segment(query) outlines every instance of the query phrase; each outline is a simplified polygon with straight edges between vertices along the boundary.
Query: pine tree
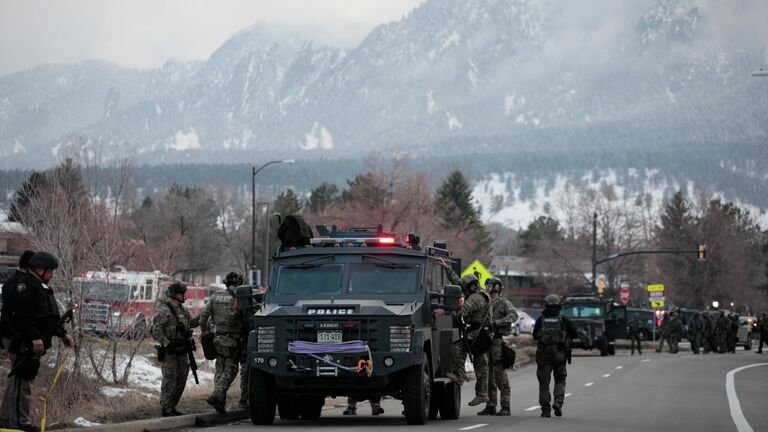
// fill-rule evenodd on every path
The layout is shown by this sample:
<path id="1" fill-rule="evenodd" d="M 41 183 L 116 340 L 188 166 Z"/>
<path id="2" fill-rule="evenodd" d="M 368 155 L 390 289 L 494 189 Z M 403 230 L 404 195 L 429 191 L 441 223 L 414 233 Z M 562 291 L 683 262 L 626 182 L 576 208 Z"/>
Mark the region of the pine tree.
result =
<path id="1" fill-rule="evenodd" d="M 486 227 L 480 220 L 479 210 L 472 204 L 472 192 L 466 179 L 461 171 L 457 170 L 451 173 L 437 190 L 435 201 L 435 206 L 438 214 L 442 219 L 443 226 L 448 229 L 473 229 L 477 246 L 473 252 L 478 255 L 485 254 L 492 247 L 492 239 Z"/>
<path id="2" fill-rule="evenodd" d="M 336 201 L 339 197 L 339 191 L 337 185 L 330 183 L 324 182 L 311 190 L 310 196 L 307 202 L 307 208 L 314 213 L 318 213 L 324 210 L 329 205 Z"/>
<path id="3" fill-rule="evenodd" d="M 530 223 L 526 229 L 518 236 L 521 243 L 521 254 L 524 256 L 529 256 L 534 254 L 536 250 L 542 242 L 550 242 L 559 239 L 563 239 L 563 231 L 558 221 L 547 216 L 541 216 Z"/>
<path id="4" fill-rule="evenodd" d="M 301 200 L 295 194 L 292 189 L 289 188 L 278 196 L 274 202 L 274 207 L 275 211 L 283 216 L 300 213 L 303 207 Z"/>

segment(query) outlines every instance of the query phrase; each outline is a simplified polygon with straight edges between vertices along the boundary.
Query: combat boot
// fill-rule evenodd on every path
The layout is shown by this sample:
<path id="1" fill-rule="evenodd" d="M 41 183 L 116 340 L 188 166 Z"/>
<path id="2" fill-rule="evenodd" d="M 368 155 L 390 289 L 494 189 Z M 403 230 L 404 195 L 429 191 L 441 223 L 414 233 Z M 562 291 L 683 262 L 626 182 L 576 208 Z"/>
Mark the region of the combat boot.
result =
<path id="1" fill-rule="evenodd" d="M 173 416 L 180 416 L 185 415 L 181 412 L 180 412 L 174 408 L 169 413 Z"/>
<path id="2" fill-rule="evenodd" d="M 375 416 L 379 415 L 384 413 L 384 409 L 379 405 L 373 406 L 372 404 L 371 410 L 371 414 Z"/>
<path id="3" fill-rule="evenodd" d="M 481 396 L 477 395 L 479 396 L 474 396 L 476 397 L 467 404 L 470 406 L 476 406 L 482 403 L 488 402 L 488 400 L 489 400 L 487 396 Z"/>
<path id="4" fill-rule="evenodd" d="M 477 413 L 477 415 L 481 416 L 485 416 L 496 415 L 496 407 L 494 406 L 486 406 L 483 410 Z"/>
<path id="5" fill-rule="evenodd" d="M 494 415 L 499 416 L 510 416 L 511 414 L 510 408 L 508 407 L 503 407 Z"/>
<path id="6" fill-rule="evenodd" d="M 218 397 L 220 396 L 212 395 L 207 398 L 206 402 L 213 407 L 218 413 L 222 414 L 226 414 L 225 404 L 226 406 L 225 399 Z"/>
<path id="7" fill-rule="evenodd" d="M 560 417 L 562 416 L 562 407 L 558 405 L 553 405 L 553 409 L 555 416 Z"/>

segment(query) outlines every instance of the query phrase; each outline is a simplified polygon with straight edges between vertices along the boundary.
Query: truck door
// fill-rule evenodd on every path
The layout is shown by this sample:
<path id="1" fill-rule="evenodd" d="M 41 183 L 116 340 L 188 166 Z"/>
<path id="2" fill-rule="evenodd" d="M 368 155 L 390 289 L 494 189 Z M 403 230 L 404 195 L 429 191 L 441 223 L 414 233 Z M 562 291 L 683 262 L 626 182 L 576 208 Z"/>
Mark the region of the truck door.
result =
<path id="1" fill-rule="evenodd" d="M 606 318 L 606 330 L 609 341 L 613 341 L 617 339 L 627 339 L 628 337 L 626 330 L 627 320 L 627 313 L 625 305 L 614 305 L 611 311 Z"/>

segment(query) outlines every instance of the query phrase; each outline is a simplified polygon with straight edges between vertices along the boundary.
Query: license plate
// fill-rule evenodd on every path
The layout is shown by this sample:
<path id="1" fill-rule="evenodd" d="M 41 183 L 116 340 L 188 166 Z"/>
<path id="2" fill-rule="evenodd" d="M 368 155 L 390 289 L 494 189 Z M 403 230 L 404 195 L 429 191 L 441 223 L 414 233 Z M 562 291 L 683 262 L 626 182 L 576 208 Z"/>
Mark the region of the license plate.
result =
<path id="1" fill-rule="evenodd" d="M 317 331 L 317 343 L 338 343 L 342 342 L 342 331 Z"/>

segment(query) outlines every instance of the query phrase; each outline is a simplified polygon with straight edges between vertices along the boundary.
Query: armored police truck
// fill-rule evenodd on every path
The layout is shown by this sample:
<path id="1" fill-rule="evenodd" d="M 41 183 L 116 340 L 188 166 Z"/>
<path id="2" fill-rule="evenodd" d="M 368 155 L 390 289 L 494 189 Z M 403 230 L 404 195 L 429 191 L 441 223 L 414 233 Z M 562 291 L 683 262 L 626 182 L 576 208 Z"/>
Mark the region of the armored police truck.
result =
<path id="1" fill-rule="evenodd" d="M 442 241 L 422 248 L 418 236 L 409 233 L 402 242 L 394 235 L 383 232 L 381 227 L 338 231 L 336 227 L 317 226 L 318 236 L 310 237 L 311 229 L 291 215 L 282 224 L 281 248 L 273 254 L 268 287 L 248 338 L 247 359 L 250 368 L 249 397 L 250 416 L 253 424 L 272 424 L 277 411 L 282 419 L 319 419 L 326 397 L 348 396 L 359 400 L 389 395 L 403 402 L 405 418 L 408 424 L 425 424 L 428 419 L 457 419 L 460 413 L 460 387 L 445 378 L 453 364 L 453 347 L 461 335 L 448 311 L 458 309 L 461 295 L 459 287 L 450 285 L 436 261 L 440 256 L 460 268 Z M 295 233 L 285 232 L 285 224 L 294 221 Z"/>
<path id="2" fill-rule="evenodd" d="M 580 294 L 566 296 L 562 302 L 561 310 L 563 314 L 569 317 L 580 333 L 584 336 L 584 342 L 590 341 L 588 345 L 583 344 L 581 348 L 589 350 L 594 349 L 599 349 L 601 356 L 615 355 L 615 339 L 626 338 L 626 310 L 625 306 L 615 305 L 612 301 L 590 294 Z"/>

